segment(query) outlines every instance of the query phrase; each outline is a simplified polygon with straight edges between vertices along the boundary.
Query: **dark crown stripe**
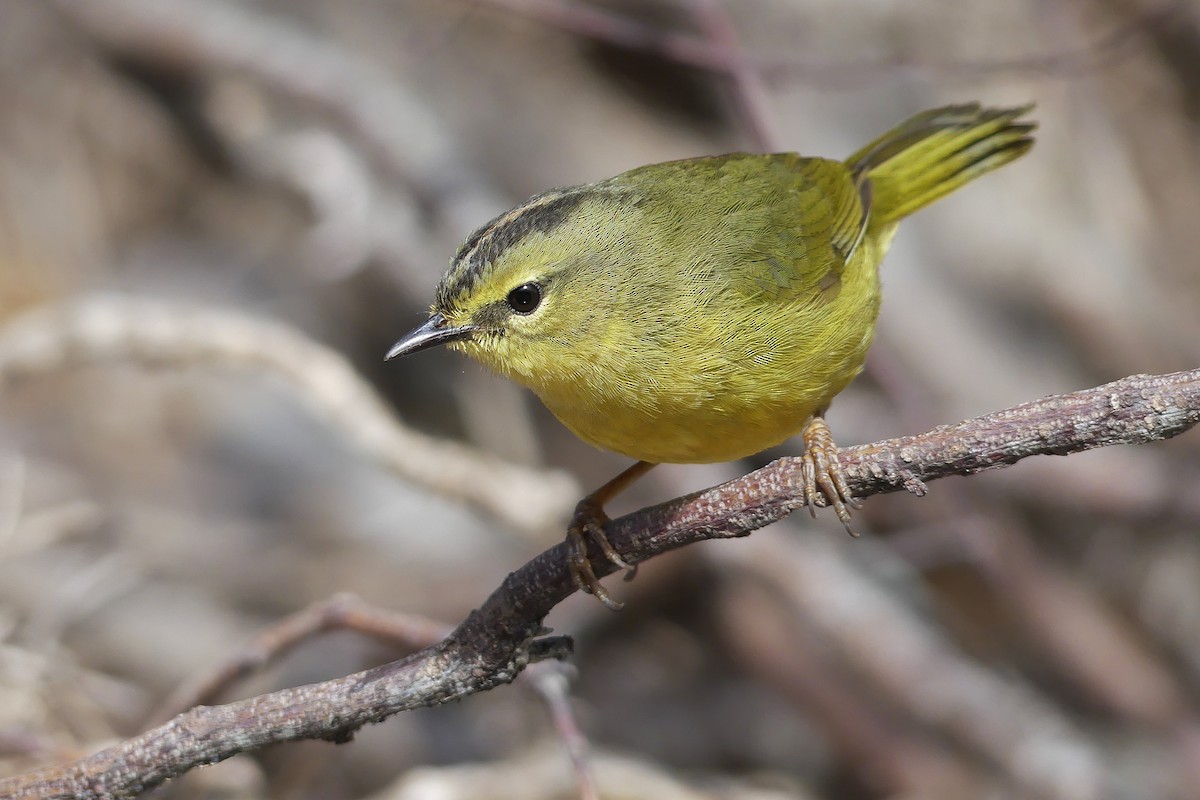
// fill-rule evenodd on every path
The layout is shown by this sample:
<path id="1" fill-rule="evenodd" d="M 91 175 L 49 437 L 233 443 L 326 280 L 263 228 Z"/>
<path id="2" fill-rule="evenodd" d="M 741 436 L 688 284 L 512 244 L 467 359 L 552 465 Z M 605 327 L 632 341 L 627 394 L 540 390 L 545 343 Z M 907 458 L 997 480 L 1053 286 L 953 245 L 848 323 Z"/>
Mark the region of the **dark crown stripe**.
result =
<path id="1" fill-rule="evenodd" d="M 438 305 L 447 305 L 454 298 L 473 287 L 489 265 L 493 263 L 518 242 L 533 233 L 548 233 L 563 223 L 574 209 L 588 196 L 587 187 L 576 187 L 570 189 L 549 191 L 532 198 L 524 204 L 497 217 L 471 234 L 459 249 L 448 272 L 438 290 Z"/>

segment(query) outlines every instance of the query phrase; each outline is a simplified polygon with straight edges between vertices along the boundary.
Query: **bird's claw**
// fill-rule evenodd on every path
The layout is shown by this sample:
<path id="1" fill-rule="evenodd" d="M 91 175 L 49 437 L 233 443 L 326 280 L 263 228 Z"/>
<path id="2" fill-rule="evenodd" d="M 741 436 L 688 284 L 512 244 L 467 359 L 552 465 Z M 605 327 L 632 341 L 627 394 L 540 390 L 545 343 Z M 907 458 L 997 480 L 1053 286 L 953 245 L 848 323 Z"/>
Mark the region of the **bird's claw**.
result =
<path id="1" fill-rule="evenodd" d="M 588 551 L 588 539 L 595 543 L 608 561 L 626 573 L 626 580 L 630 580 L 636 575 L 637 567 L 627 562 L 612 546 L 604 531 L 604 525 L 610 520 L 599 504 L 589 497 L 583 499 L 577 506 L 567 533 L 569 552 L 568 566 L 574 584 L 579 590 L 593 595 L 612 611 L 620 610 L 624 604 L 614 600 L 600 582 L 591 564 Z"/>
<path id="2" fill-rule="evenodd" d="M 851 509 L 860 508 L 860 503 L 852 495 L 845 472 L 841 468 L 838 458 L 839 450 L 826 423 L 819 417 L 815 417 L 807 424 L 802 433 L 806 451 L 801 458 L 804 496 L 805 502 L 812 516 L 816 518 L 817 494 L 822 494 L 826 505 L 831 506 L 848 533 L 856 538 L 859 534 L 851 526 Z"/>

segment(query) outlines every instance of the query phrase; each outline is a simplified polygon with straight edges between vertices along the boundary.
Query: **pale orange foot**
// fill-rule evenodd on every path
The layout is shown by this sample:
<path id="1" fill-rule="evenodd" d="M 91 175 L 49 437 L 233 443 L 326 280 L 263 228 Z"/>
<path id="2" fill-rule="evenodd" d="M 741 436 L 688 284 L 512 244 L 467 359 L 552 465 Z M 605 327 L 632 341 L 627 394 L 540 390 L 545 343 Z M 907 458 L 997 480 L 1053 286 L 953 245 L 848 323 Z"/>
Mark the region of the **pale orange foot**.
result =
<path id="1" fill-rule="evenodd" d="M 860 507 L 859 502 L 852 496 L 845 473 L 841 468 L 838 458 L 839 449 L 833 439 L 831 430 L 819 414 L 808 421 L 801 433 L 805 446 L 805 451 L 802 457 L 802 469 L 805 502 L 812 516 L 816 517 L 816 497 L 818 492 L 823 495 L 828 505 L 832 507 L 848 533 L 852 536 L 858 536 L 851 525 L 851 509 Z"/>
<path id="2" fill-rule="evenodd" d="M 567 540 L 570 550 L 568 565 L 573 582 L 579 590 L 591 594 L 611 610 L 620 610 L 624 604 L 612 599 L 595 574 L 589 559 L 589 540 L 597 545 L 609 561 L 632 577 L 636 572 L 636 567 L 623 560 L 612 546 L 604 532 L 604 526 L 609 520 L 600 505 L 589 496 L 578 504 L 567 533 Z"/>
<path id="3" fill-rule="evenodd" d="M 588 541 L 595 543 L 608 561 L 626 573 L 625 580 L 631 580 L 636 574 L 638 568 L 625 560 L 610 543 L 604 531 L 609 519 L 602 506 L 655 465 L 645 462 L 638 462 L 596 491 L 586 497 L 577 504 L 574 515 L 568 528 L 566 540 L 569 548 L 568 568 L 575 586 L 580 590 L 593 595 L 612 611 L 620 610 L 624 605 L 613 599 L 599 581 L 590 563 Z"/>

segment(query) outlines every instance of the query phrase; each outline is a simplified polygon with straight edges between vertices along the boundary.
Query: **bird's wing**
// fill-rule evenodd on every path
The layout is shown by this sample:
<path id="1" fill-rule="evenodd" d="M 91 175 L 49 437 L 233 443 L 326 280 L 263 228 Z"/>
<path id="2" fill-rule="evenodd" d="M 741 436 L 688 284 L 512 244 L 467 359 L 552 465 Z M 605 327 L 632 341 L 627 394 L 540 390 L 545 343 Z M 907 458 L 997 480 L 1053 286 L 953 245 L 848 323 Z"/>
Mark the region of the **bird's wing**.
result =
<path id="1" fill-rule="evenodd" d="M 722 166 L 722 180 L 736 182 L 740 190 L 724 192 L 720 195 L 739 198 L 725 209 L 720 223 L 731 246 L 741 251 L 722 254 L 732 270 L 731 282 L 739 291 L 785 302 L 834 299 L 840 289 L 842 275 L 865 234 L 870 209 L 869 182 L 856 178 L 843 163 L 826 159 L 804 158 L 791 153 L 731 159 Z"/>

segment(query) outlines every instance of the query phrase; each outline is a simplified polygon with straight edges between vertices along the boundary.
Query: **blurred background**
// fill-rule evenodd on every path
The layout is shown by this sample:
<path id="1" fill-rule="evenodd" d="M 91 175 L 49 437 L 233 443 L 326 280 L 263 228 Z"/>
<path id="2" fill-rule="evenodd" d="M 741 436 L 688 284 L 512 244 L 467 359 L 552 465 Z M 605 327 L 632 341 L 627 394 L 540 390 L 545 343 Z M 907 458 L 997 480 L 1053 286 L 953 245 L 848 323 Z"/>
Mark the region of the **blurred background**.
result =
<path id="1" fill-rule="evenodd" d="M 352 591 L 376 606 L 454 624 L 525 560 L 560 540 L 572 504 L 626 464 L 577 441 L 530 396 L 447 351 L 382 363 L 387 346 L 420 320 L 455 246 L 475 227 L 538 190 L 600 179 L 643 163 L 747 148 L 842 157 L 912 113 L 947 102 L 1037 103 L 1038 144 L 1031 154 L 906 222 L 884 267 L 885 306 L 868 371 L 835 402 L 829 422 L 842 445 L 896 436 L 1133 374 L 1196 368 L 1200 356 L 1200 3 L 1165 0 L 836 0 L 350 0 L 4 0 L 0 5 L 0 776 L 64 760 L 145 729 L 176 690 L 204 676 L 265 626 L 337 592 Z M 834 520 L 800 515 L 740 541 L 703 543 L 654 560 L 628 585 L 609 579 L 623 613 L 575 595 L 547 623 L 577 640 L 571 700 L 605 798 L 1198 798 L 1200 782 L 1200 434 L 1169 442 L 1027 461 L 1004 471 L 932 484 L 929 497 L 871 497 L 852 541 Z M 522 681 L 457 704 L 396 716 L 343 744 L 291 743 L 195 772 L 154 793 L 171 798 L 578 798 L 565 749 L 537 692 Z M 400 646 L 344 631 L 316 638 L 215 698 L 217 702 L 344 674 L 403 655 Z M 659 468 L 610 510 L 620 512 L 713 484 L 800 448 L 797 442 L 748 463 Z"/>

